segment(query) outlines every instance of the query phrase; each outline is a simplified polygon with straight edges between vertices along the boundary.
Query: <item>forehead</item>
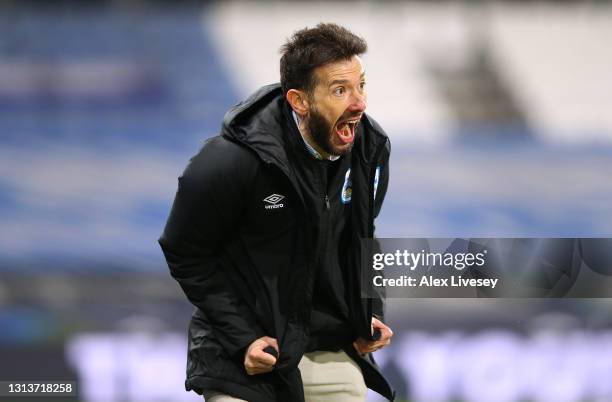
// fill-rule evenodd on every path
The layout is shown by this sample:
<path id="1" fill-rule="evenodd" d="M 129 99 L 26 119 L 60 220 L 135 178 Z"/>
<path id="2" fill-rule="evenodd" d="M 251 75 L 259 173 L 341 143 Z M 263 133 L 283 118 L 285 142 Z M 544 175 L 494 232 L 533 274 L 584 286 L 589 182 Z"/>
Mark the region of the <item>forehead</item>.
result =
<path id="1" fill-rule="evenodd" d="M 353 56 L 349 59 L 345 59 L 326 64 L 315 69 L 315 73 L 320 84 L 328 85 L 335 80 L 342 80 L 359 79 L 364 72 L 362 61 L 359 56 Z"/>

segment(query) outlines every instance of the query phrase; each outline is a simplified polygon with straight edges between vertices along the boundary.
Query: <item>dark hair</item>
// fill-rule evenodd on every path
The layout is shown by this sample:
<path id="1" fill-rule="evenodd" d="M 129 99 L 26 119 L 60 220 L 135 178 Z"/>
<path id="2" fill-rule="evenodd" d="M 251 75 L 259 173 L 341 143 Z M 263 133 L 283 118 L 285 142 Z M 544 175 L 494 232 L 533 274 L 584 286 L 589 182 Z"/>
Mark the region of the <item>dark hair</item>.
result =
<path id="1" fill-rule="evenodd" d="M 367 49 L 367 44 L 364 39 L 357 36 L 345 28 L 333 23 L 320 23 L 314 28 L 307 28 L 297 31 L 280 49 L 282 56 L 280 62 L 280 79 L 282 88 L 285 95 L 290 88 L 304 90 L 310 95 L 317 84 L 314 72 L 315 68 L 326 64 L 344 59 L 349 60 L 352 56 L 364 54 Z"/>

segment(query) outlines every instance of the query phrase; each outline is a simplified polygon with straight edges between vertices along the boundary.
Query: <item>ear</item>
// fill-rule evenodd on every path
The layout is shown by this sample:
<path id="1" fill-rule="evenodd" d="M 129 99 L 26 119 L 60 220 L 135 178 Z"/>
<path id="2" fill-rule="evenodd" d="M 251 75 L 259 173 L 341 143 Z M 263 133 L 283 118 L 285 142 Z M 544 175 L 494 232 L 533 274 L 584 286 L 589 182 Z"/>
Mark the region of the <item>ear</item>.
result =
<path id="1" fill-rule="evenodd" d="M 302 116 L 308 113 L 309 106 L 308 98 L 305 92 L 298 90 L 294 89 L 290 89 L 286 94 L 286 98 L 292 108 L 298 115 Z"/>

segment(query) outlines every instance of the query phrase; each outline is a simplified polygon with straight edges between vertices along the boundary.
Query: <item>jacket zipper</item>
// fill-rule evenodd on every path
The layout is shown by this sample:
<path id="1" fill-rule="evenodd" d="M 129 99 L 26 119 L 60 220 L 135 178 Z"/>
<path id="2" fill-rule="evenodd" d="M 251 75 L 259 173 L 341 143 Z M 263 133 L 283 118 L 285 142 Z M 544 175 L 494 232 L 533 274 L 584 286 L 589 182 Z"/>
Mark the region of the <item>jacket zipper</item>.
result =
<path id="1" fill-rule="evenodd" d="M 327 192 L 328 182 L 327 177 L 328 173 L 326 168 L 323 166 L 317 166 L 317 174 L 319 175 L 320 185 L 320 193 L 323 197 L 324 204 L 319 223 L 319 227 L 320 231 L 318 243 L 315 248 L 315 252 L 319 250 L 319 254 L 317 258 L 317 267 L 321 265 L 327 252 L 327 248 L 330 213 L 329 214 L 330 204 Z"/>

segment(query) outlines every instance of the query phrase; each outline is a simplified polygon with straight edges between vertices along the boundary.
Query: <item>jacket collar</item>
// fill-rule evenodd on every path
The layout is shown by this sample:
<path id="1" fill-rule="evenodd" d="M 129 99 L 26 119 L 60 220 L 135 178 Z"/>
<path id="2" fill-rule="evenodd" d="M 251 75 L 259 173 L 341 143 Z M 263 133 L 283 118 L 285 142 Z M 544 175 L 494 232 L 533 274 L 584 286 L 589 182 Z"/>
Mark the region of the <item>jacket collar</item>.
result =
<path id="1" fill-rule="evenodd" d="M 263 162 L 277 165 L 290 176 L 290 167 L 285 149 L 285 139 L 283 133 L 288 123 L 282 112 L 284 101 L 280 84 L 273 84 L 262 87 L 246 99 L 229 110 L 224 117 L 221 134 L 225 137 L 243 144 L 253 150 Z"/>

